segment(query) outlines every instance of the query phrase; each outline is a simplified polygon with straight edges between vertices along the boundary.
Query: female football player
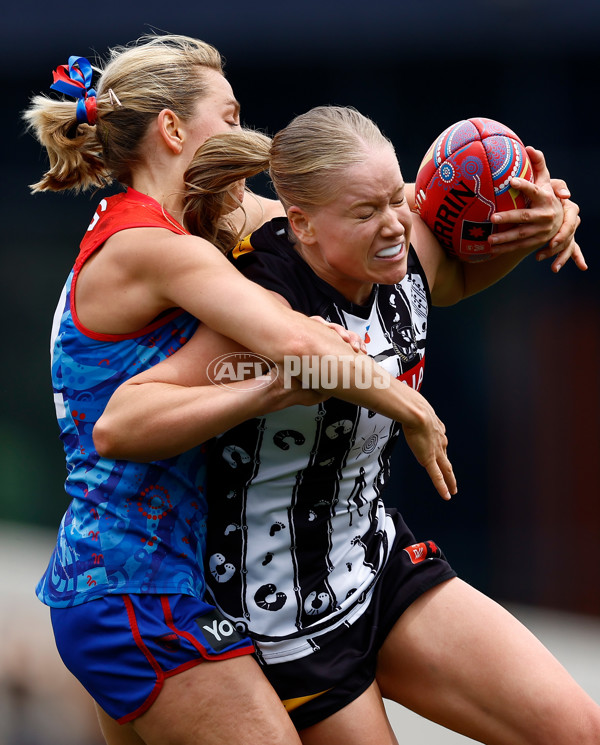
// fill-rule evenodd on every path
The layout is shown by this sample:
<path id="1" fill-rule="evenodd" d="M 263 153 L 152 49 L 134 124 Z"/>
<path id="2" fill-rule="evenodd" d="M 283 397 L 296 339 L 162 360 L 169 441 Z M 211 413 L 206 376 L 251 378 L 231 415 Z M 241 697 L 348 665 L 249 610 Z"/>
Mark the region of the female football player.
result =
<path id="1" fill-rule="evenodd" d="M 479 741 L 496 745 L 596 743 L 600 740 L 600 709 L 531 633 L 501 607 L 458 578 L 434 540 L 416 539 L 397 511 L 386 508 L 382 496 L 399 427 L 390 417 L 335 396 L 308 406 L 296 406 L 259 416 L 227 430 L 210 444 L 207 486 L 210 507 L 206 571 L 211 597 L 232 626 L 255 639 L 257 659 L 291 715 L 305 745 L 321 743 L 396 744 L 381 698 L 390 698 L 428 718 Z M 372 122 L 352 109 L 322 106 L 298 117 L 271 141 L 257 133 L 240 132 L 212 137 L 199 151 L 188 173 L 191 191 L 223 193 L 228 184 L 267 168 L 288 217 L 273 219 L 239 244 L 231 255 L 240 271 L 272 292 L 282 305 L 341 325 L 364 338 L 369 353 L 390 376 L 418 389 L 423 375 L 428 312 L 431 305 L 451 305 L 482 290 L 503 277 L 539 245 L 505 253 L 486 263 L 465 264 L 445 254 L 427 227 L 409 210 L 404 182 L 393 147 Z M 205 440 L 201 394 L 211 360 L 244 350 L 204 324 L 184 348 L 120 387 L 96 427 L 98 451 L 107 456 L 147 460 L 172 456 Z M 550 184 L 538 158 L 537 184 L 513 182 L 536 204 Z"/>
<path id="2" fill-rule="evenodd" d="M 170 356 L 192 336 L 200 321 L 278 362 L 288 355 L 335 355 L 347 365 L 375 368 L 370 358 L 349 346 L 352 336 L 282 307 L 271 294 L 244 278 L 216 246 L 231 240 L 244 225 L 248 231 L 282 210 L 278 203 L 256 197 L 246 198 L 240 210 L 241 185 L 235 183 L 224 198 L 228 223 L 203 222 L 186 210 L 185 173 L 196 150 L 210 135 L 239 129 L 239 105 L 223 72 L 219 53 L 206 43 L 182 36 L 159 36 L 114 51 L 92 88 L 93 69 L 87 58 L 73 57 L 54 72 L 53 89 L 75 100 L 34 99 L 24 117 L 49 154 L 50 167 L 33 191 L 95 188 L 116 181 L 126 190 L 100 201 L 56 310 L 52 335 L 52 372 L 55 404 L 69 471 L 65 487 L 71 501 L 60 527 L 55 551 L 36 592 L 50 608 L 57 644 L 63 660 L 99 703 L 102 725 L 108 733 L 114 722 L 129 723 L 146 743 L 295 742 L 295 730 L 251 654 L 253 644 L 204 600 L 205 498 L 204 472 L 206 455 L 202 448 L 149 466 L 99 457 L 92 440 L 92 427 L 118 383 Z M 444 427 L 423 397 L 392 379 L 389 390 L 338 390 L 338 394 L 384 411 L 404 424 L 406 436 L 444 496 L 456 488 L 446 449 Z M 248 395 L 234 395 L 228 390 L 209 388 L 202 415 L 214 434 L 255 414 L 306 398 L 308 393 L 270 386 Z M 554 203 L 551 216 L 543 215 L 536 228 L 553 234 L 562 221 L 563 207 Z M 572 242 L 576 219 L 572 209 L 560 241 Z"/>

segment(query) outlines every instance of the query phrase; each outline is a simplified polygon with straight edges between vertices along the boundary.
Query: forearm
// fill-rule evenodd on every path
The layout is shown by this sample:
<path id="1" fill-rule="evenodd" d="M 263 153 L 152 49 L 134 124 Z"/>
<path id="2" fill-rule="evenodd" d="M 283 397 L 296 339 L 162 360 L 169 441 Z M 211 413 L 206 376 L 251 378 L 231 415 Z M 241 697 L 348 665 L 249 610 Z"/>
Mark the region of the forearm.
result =
<path id="1" fill-rule="evenodd" d="M 527 249 L 519 251 L 514 251 L 500 255 L 490 260 L 471 264 L 463 263 L 461 266 L 463 272 L 464 286 L 464 298 L 469 297 L 491 286 L 506 276 L 527 256 L 532 252 Z"/>
<path id="2" fill-rule="evenodd" d="M 114 394 L 94 429 L 94 441 L 99 454 L 106 457 L 139 461 L 150 461 L 175 456 L 248 419 L 292 405 L 314 403 L 324 397 L 310 392 L 285 389 L 280 376 L 278 386 L 274 383 L 257 389 L 254 380 L 231 384 L 225 389 L 214 385 L 184 386 L 180 384 L 149 381 L 123 384 Z M 407 442 L 418 461 L 427 471 L 440 495 L 445 498 L 456 491 L 456 481 L 446 454 L 447 441 L 444 426 L 426 400 L 415 390 L 395 379 L 376 365 L 380 386 L 347 388 L 342 391 L 346 400 L 375 410 L 401 423 Z M 363 355 L 361 359 L 368 370 L 373 363 L 371 359 Z M 364 367 L 359 374 L 365 375 Z"/>
<path id="3" fill-rule="evenodd" d="M 424 411 L 431 408 L 422 395 L 412 388 L 396 379 L 367 355 L 351 354 L 346 353 L 339 355 L 326 355 L 305 360 L 296 381 L 305 388 L 312 388 L 365 408 L 375 411 L 404 425 L 411 426 L 420 426 L 425 415 Z M 284 377 L 284 386 L 290 384 Z"/>
<path id="4" fill-rule="evenodd" d="M 265 356 L 302 381 L 303 386 L 371 409 L 402 422 L 386 394 L 392 385 L 390 376 L 367 355 L 355 351 L 349 343 L 342 339 L 339 333 L 328 326 L 291 309 L 286 300 L 244 279 L 246 290 L 252 295 L 256 290 L 261 310 L 260 317 L 253 322 L 247 322 L 248 315 L 240 314 L 239 305 L 226 308 L 222 306 L 215 310 L 215 318 L 205 318 L 206 325 L 215 331 L 222 322 L 222 314 L 234 314 L 236 319 L 230 318 L 230 337 L 239 343 L 241 338 L 246 339 L 246 348 Z M 205 349 L 212 348 L 214 357 L 224 352 L 236 351 L 235 346 L 227 347 L 220 346 L 212 340 Z M 323 376 L 324 365 L 328 368 L 329 374 Z M 203 366 L 209 360 L 204 356 Z"/>
<path id="5" fill-rule="evenodd" d="M 302 316 L 316 331 L 309 351 L 315 353 L 286 358 L 279 368 L 279 375 L 268 385 L 257 387 L 255 379 L 227 384 L 226 388 L 211 383 L 207 371 L 215 359 L 229 359 L 235 364 L 235 354 L 242 351 L 234 342 L 218 335 L 207 326 L 201 326 L 189 342 L 174 355 L 122 384 L 114 393 L 94 430 L 94 439 L 99 453 L 107 457 L 137 460 L 150 460 L 172 456 L 199 444 L 247 419 L 290 405 L 312 403 L 325 397 L 334 396 L 383 414 L 408 426 L 417 428 L 430 409 L 421 395 L 393 378 L 367 355 L 354 352 L 332 328 Z M 277 301 L 277 311 L 284 314 L 287 308 Z"/>
<path id="6" fill-rule="evenodd" d="M 145 462 L 172 457 L 192 448 L 244 421 L 282 407 L 281 396 L 270 386 L 256 389 L 254 380 L 229 384 L 226 388 L 214 385 L 184 386 L 162 382 L 124 383 L 113 395 L 93 431 L 94 443 L 99 454 L 104 457 Z"/>
<path id="7" fill-rule="evenodd" d="M 331 385 L 319 389 L 320 358 L 315 358 L 311 364 L 314 377 L 284 380 L 283 371 L 278 385 L 273 384 L 257 387 L 255 379 L 230 383 L 225 387 L 209 384 L 187 386 L 176 383 L 144 379 L 127 381 L 116 390 L 94 428 L 93 436 L 97 451 L 102 457 L 146 461 L 171 457 L 200 444 L 248 419 L 297 403 L 299 396 L 304 396 L 304 404 L 310 393 L 297 393 L 301 383 L 305 383 L 304 387 L 319 391 L 315 396 L 335 395 Z M 367 356 L 345 357 L 341 358 L 339 373 L 333 368 L 328 375 L 328 381 L 339 375 L 339 398 L 376 411 L 410 428 L 420 428 L 433 410 L 418 392 L 393 378 Z M 361 387 L 372 376 L 378 386 Z"/>

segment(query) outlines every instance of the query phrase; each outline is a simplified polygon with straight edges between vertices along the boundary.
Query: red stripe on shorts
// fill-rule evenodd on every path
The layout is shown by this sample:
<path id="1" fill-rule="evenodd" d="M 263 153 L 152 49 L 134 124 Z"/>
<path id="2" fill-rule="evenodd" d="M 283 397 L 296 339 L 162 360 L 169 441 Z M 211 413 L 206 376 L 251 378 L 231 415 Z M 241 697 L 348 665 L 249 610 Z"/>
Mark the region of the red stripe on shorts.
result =
<path id="1" fill-rule="evenodd" d="M 142 705 L 129 714 L 116 720 L 121 724 L 131 721 L 147 711 L 156 699 L 162 688 L 165 678 L 163 671 L 159 664 L 145 644 L 140 634 L 135 613 L 131 600 L 127 595 L 122 596 L 124 602 L 130 626 L 135 643 L 145 656 L 156 674 L 156 682 L 152 691 Z"/>

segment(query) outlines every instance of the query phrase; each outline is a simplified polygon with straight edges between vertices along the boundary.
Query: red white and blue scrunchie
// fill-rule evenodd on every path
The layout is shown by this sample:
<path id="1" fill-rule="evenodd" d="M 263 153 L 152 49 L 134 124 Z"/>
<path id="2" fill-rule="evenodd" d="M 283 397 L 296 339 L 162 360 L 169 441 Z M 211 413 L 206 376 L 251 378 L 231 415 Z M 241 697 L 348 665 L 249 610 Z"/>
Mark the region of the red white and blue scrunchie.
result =
<path id="1" fill-rule="evenodd" d="M 76 115 L 78 123 L 95 124 L 97 120 L 96 91 L 91 87 L 92 67 L 89 61 L 85 57 L 70 56 L 67 65 L 60 65 L 53 73 L 53 83 L 50 88 L 59 92 L 77 99 Z"/>

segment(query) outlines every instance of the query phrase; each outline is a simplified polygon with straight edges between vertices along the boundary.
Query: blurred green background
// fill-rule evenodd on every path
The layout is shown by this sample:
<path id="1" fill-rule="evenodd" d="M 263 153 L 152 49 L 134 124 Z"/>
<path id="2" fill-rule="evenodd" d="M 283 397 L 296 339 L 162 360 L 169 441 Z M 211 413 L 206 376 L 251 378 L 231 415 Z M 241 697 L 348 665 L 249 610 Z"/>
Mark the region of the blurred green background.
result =
<path id="1" fill-rule="evenodd" d="M 49 376 L 49 335 L 54 306 L 100 195 L 29 194 L 27 185 L 40 178 L 46 157 L 32 138 L 24 134 L 19 114 L 32 94 L 49 89 L 52 69 L 74 54 L 92 57 L 154 29 L 197 36 L 216 45 L 227 60 L 226 72 L 242 105 L 242 122 L 273 134 L 295 115 L 317 104 L 352 105 L 373 118 L 395 143 L 405 178 L 412 181 L 426 148 L 442 129 L 460 119 L 485 115 L 509 125 L 527 143 L 544 150 L 552 174 L 564 178 L 581 208 L 582 224 L 577 235 L 591 269 L 583 274 L 570 264 L 557 276 L 530 257 L 510 277 L 483 294 L 450 309 L 435 309 L 431 317 L 424 392 L 448 427 L 451 457 L 459 480 L 459 492 L 449 505 L 440 500 L 406 448 L 399 448 L 388 501 L 400 506 L 417 535 L 438 541 L 462 577 L 497 598 L 600 616 L 600 493 L 598 473 L 600 450 L 600 263 L 597 257 L 596 180 L 600 151 L 595 125 L 598 90 L 600 7 L 597 3 L 526 0 L 383 2 L 230 3 L 167 8 L 156 2 L 51 8 L 38 0 L 8 11 L 0 33 L 2 92 L 2 249 L 3 363 L 0 369 L 0 521 L 55 529 L 65 508 L 63 457 L 54 416 Z"/>

